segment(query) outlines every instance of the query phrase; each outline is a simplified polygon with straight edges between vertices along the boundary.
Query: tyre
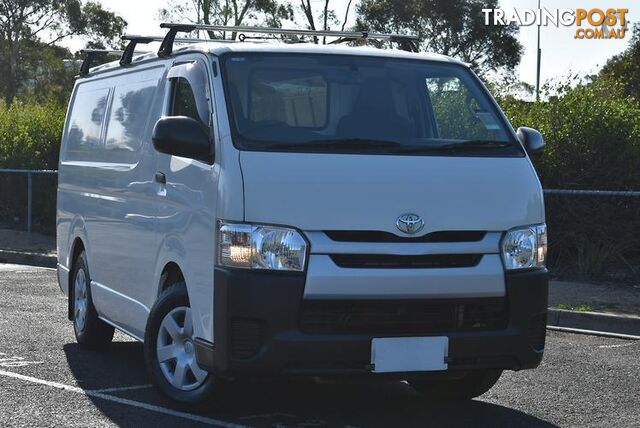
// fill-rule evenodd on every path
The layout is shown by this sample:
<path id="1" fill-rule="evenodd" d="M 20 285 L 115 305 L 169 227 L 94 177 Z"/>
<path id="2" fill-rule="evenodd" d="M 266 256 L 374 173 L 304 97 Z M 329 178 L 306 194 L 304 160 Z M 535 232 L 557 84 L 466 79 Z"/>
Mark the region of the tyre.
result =
<path id="1" fill-rule="evenodd" d="M 468 371 L 458 378 L 446 379 L 421 379 L 409 380 L 409 384 L 419 393 L 429 399 L 436 400 L 469 400 L 479 396 L 490 390 L 496 383 L 502 374 L 502 370 L 478 370 L 474 371 Z"/>
<path id="2" fill-rule="evenodd" d="M 73 271 L 71 293 L 70 297 L 73 303 L 73 323 L 76 340 L 82 347 L 92 350 L 102 350 L 108 348 L 112 341 L 114 333 L 114 328 L 100 319 L 95 308 L 92 300 L 91 287 L 91 278 L 86 257 L 86 253 L 83 250 L 78 256 L 75 262 Z"/>
<path id="3" fill-rule="evenodd" d="M 152 383 L 170 398 L 179 402 L 193 404 L 201 402 L 208 397 L 214 386 L 214 376 L 198 366 L 195 354 L 193 323 L 186 286 L 181 281 L 172 285 L 162 293 L 152 309 L 147 322 L 144 345 L 144 355 L 147 368 Z"/>

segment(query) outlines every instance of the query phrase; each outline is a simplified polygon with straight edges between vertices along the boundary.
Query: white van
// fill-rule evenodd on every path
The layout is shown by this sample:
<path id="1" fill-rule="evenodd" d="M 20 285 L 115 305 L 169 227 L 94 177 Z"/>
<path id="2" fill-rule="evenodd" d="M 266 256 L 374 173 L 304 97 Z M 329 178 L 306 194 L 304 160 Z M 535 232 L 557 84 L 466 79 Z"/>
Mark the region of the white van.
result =
<path id="1" fill-rule="evenodd" d="M 201 401 L 220 379 L 281 375 L 365 375 L 375 379 L 404 379 L 427 397 L 453 399 L 476 397 L 493 387 L 502 371 L 535 368 L 542 360 L 547 309 L 546 230 L 542 189 L 529 156 L 543 149 L 540 133 L 524 127 L 515 132 L 482 83 L 467 66 L 449 57 L 391 49 L 256 41 L 192 43 L 173 50 L 176 32 L 211 26 L 170 26 L 159 53 L 131 56 L 132 48 L 148 40 L 133 39 L 122 60 L 93 68 L 78 77 L 68 110 L 60 156 L 57 220 L 58 281 L 69 298 L 69 312 L 79 344 L 97 350 L 110 344 L 115 328 L 142 342 L 151 380 L 169 397 L 184 402 Z M 339 33 L 340 39 L 399 37 L 361 33 Z"/>

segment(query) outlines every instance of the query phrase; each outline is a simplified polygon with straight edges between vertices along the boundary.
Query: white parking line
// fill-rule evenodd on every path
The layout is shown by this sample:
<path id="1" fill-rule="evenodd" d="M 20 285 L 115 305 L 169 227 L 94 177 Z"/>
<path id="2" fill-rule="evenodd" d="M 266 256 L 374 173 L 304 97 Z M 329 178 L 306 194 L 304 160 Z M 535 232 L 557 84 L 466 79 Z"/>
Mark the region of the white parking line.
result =
<path id="1" fill-rule="evenodd" d="M 599 348 L 606 348 L 604 349 L 617 348 L 626 347 L 636 345 L 640 342 L 631 342 L 629 343 L 620 344 L 608 345 L 600 345 Z"/>
<path id="2" fill-rule="evenodd" d="M 89 390 L 88 391 L 95 393 L 109 393 L 125 391 L 144 389 L 150 388 L 153 386 L 150 384 L 146 384 L 142 385 L 137 385 L 122 387 L 107 388 L 103 389 Z"/>
<path id="3" fill-rule="evenodd" d="M 66 391 L 82 394 L 91 397 L 98 398 L 113 402 L 175 417 L 186 419 L 193 421 L 226 428 L 244 428 L 244 425 L 235 424 L 215 419 L 179 411 L 159 406 L 109 395 L 95 390 L 84 390 L 81 388 L 60 383 L 45 380 L 8 371 L 0 370 L 0 376 L 8 377 L 46 386 Z"/>
<path id="4" fill-rule="evenodd" d="M 42 361 L 27 361 L 25 358 L 17 356 L 10 357 L 6 353 L 0 352 L 0 367 L 7 368 L 23 367 L 28 365 L 37 364 L 42 364 Z"/>

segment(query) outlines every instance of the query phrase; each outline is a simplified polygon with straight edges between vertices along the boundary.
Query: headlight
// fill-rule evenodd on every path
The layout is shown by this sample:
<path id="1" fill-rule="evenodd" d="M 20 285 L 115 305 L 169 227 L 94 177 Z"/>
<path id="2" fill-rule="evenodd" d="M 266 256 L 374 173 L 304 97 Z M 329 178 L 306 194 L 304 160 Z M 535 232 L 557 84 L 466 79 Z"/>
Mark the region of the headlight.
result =
<path id="1" fill-rule="evenodd" d="M 300 233 L 293 229 L 273 226 L 229 223 L 219 220 L 218 227 L 218 264 L 225 266 L 252 269 L 260 269 L 294 271 L 304 271 L 307 249 L 307 243 Z"/>
<path id="2" fill-rule="evenodd" d="M 502 241 L 502 254 L 505 270 L 525 269 L 545 266 L 547 247 L 547 237 L 546 224 L 541 224 L 512 230 L 506 233 Z"/>

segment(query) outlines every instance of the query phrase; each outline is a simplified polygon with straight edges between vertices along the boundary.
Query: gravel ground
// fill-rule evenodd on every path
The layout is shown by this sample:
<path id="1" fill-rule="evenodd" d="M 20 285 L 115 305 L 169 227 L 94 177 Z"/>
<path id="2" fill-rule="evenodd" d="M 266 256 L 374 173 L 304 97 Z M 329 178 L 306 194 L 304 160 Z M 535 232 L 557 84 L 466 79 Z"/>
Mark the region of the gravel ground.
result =
<path id="1" fill-rule="evenodd" d="M 494 388 L 478 399 L 465 403 L 442 404 L 425 401 L 404 383 L 320 383 L 302 379 L 224 385 L 207 403 L 197 407 L 179 406 L 165 399 L 149 386 L 143 363 L 141 345 L 117 334 L 113 348 L 108 353 L 95 353 L 82 350 L 75 344 L 71 323 L 66 320 L 66 300 L 57 287 L 54 270 L 11 265 L 0 266 L 0 426 L 192 426 L 201 424 L 259 426 L 365 426 L 584 427 L 618 426 L 623 427 L 640 427 L 640 382 L 640 342 L 554 332 L 548 332 L 545 360 L 539 369 L 520 372 L 506 372 Z M 105 391 L 109 388 L 134 388 Z"/>

